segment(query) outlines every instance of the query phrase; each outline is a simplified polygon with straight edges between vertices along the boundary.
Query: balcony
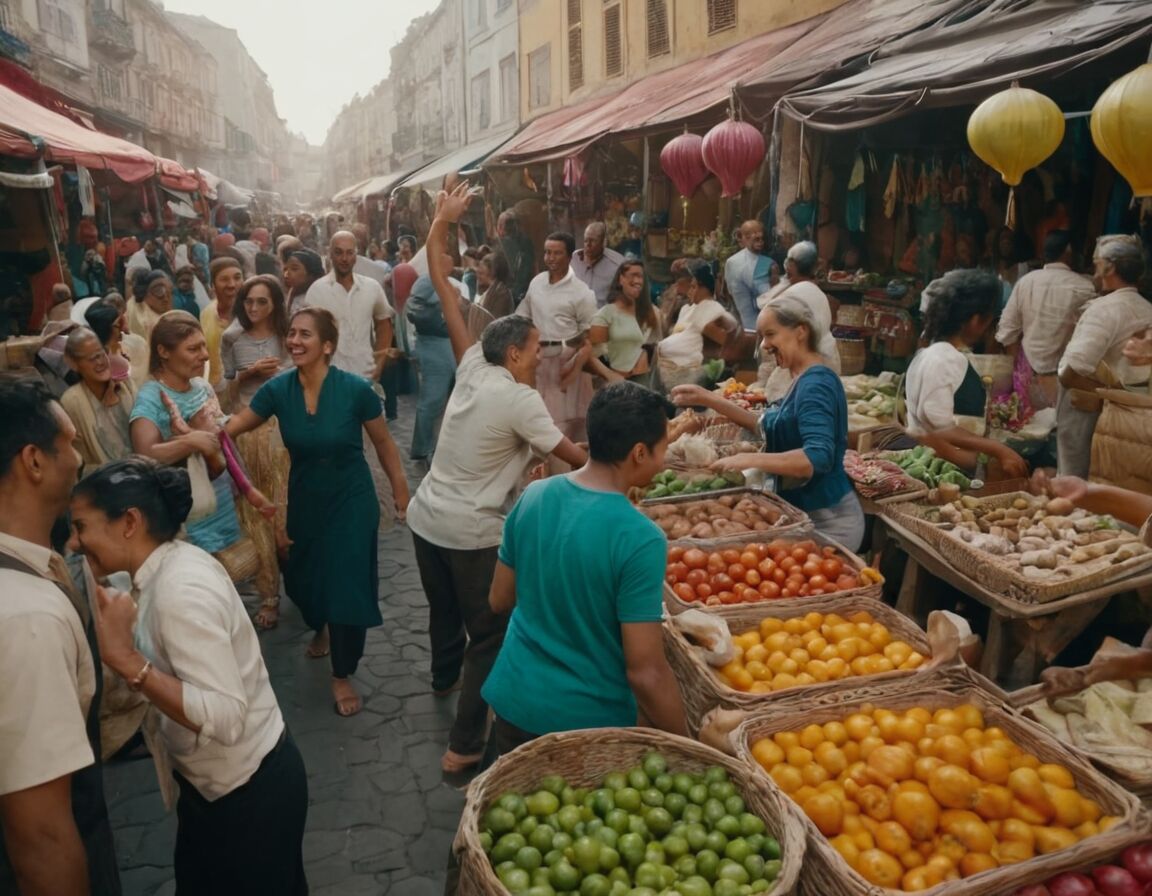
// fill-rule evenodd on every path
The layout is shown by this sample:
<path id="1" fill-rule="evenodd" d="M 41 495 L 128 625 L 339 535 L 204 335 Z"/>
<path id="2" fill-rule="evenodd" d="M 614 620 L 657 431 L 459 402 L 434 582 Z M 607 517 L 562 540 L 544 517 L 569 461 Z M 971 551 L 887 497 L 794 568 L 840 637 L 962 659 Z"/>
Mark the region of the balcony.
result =
<path id="1" fill-rule="evenodd" d="M 123 61 L 133 58 L 136 52 L 133 31 L 125 19 L 110 10 L 106 9 L 93 9 L 89 41 L 90 45 L 101 50 L 112 58 Z"/>

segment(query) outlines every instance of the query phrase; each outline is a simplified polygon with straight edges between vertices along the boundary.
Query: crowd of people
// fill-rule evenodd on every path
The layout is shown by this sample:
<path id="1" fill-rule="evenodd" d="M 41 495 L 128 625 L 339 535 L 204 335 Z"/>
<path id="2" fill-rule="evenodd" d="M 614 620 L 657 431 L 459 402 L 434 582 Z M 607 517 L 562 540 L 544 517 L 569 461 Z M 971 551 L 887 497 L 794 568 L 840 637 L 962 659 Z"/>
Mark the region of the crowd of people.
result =
<path id="1" fill-rule="evenodd" d="M 580 249 L 568 232 L 547 235 L 540 272 L 508 212 L 498 220 L 498 250 L 474 249 L 455 260 L 447 247 L 471 199 L 466 183 L 440 196 L 425 245 L 399 239 L 391 263 L 374 257 L 364 227 L 333 232 L 322 255 L 294 234 L 245 229 L 188 247 L 187 263 L 170 274 L 155 251 L 125 268 L 123 289 L 64 309 L 46 329 L 44 378 L 0 383 L 0 671 L 7 685 L 0 696 L 0 889 L 28 892 L 120 892 L 99 767 L 113 730 L 141 729 L 178 822 L 174 867 L 179 893 L 307 892 L 301 847 L 308 802 L 306 769 L 271 690 L 257 632 L 278 625 L 283 592 L 312 632 L 306 655 L 330 663 L 333 712 L 347 718 L 364 708 L 354 681 L 369 629 L 382 624 L 377 533 L 394 521 L 407 521 L 429 610 L 431 692 L 460 695 L 441 768 L 462 773 L 551 730 L 639 724 L 685 733 L 684 709 L 662 645 L 666 537 L 629 500 L 664 467 L 668 420 L 678 406 L 710 409 L 758 436 L 763 450 L 718 460 L 716 470 L 760 471 L 825 534 L 854 552 L 864 540 L 865 516 L 843 466 L 849 417 L 832 330 L 836 306 L 814 283 L 819 260 L 813 243 L 793 244 L 780 267 L 764 254 L 763 225 L 747 221 L 720 285 L 712 264 L 685 258 L 657 305 L 642 262 L 606 248 L 604 224 L 589 224 Z M 1133 287 L 1144 271 L 1138 241 L 1101 238 L 1094 259 L 1101 299 L 1066 266 L 1067 234 L 1049 234 L 1046 268 L 1020 277 L 1000 315 L 1001 284 L 994 273 L 959 270 L 927 285 L 924 345 L 906 374 L 908 433 L 970 471 L 992 462 L 1014 477 L 1029 472 L 1023 459 L 967 421 L 984 416 L 985 392 L 965 353 L 992 332 L 1028 363 L 1037 392 L 1060 406 L 1060 473 L 1077 475 L 1096 412 L 1082 404 L 1097 385 L 1131 382 L 1150 354 L 1146 341 L 1127 339 L 1152 325 L 1152 308 Z M 700 384 L 701 367 L 752 331 L 781 397 L 761 413 L 743 409 Z M 423 474 L 413 495 L 390 426 L 409 357 L 420 372 L 410 457 Z M 1067 476 L 1038 486 L 1099 503 L 1099 491 Z M 1054 327 L 1056 304 L 1083 311 L 1074 326 Z"/>

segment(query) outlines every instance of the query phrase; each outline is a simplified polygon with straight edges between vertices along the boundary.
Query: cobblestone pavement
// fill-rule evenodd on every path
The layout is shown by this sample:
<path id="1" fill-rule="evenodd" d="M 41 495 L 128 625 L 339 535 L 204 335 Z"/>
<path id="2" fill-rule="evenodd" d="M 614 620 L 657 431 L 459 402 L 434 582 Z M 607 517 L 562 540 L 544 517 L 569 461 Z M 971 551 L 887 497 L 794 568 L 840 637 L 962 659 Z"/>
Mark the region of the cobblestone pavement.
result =
<path id="1" fill-rule="evenodd" d="M 381 603 L 384 625 L 369 631 L 365 657 L 354 680 L 365 700 L 364 712 L 350 719 L 339 718 L 333 711 L 328 660 L 309 660 L 303 653 L 310 636 L 293 604 L 283 600 L 279 627 L 261 635 L 265 658 L 284 716 L 302 752 L 308 772 L 310 805 L 303 851 L 312 894 L 438 896 L 443 890 L 444 870 L 464 800 L 462 789 L 468 779 L 443 775 L 439 765 L 453 713 L 454 698 L 434 698 L 430 689 L 426 606 L 408 529 L 398 526 L 380 537 Z M 109 763 L 104 773 L 125 896 L 170 896 L 174 891 L 171 868 L 176 824 L 174 814 L 165 814 L 150 759 Z M 410 445 L 414 400 L 402 397 L 399 421 L 390 425 L 405 459 Z M 422 471 L 410 464 L 409 472 L 413 487 Z"/>

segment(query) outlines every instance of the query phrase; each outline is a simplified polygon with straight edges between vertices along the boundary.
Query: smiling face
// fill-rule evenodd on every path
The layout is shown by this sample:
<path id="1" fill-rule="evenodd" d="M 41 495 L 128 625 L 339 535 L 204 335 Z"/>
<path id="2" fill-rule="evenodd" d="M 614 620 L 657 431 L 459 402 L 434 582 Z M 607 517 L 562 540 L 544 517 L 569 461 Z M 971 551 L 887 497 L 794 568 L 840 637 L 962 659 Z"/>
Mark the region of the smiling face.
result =
<path id="1" fill-rule="evenodd" d="M 293 318 L 290 324 L 285 344 L 292 361 L 298 369 L 320 362 L 327 362 L 334 350 L 332 343 L 324 340 L 319 334 L 316 321 L 312 314 L 298 313 Z"/>
<path id="2" fill-rule="evenodd" d="M 635 264 L 630 265 L 626 264 L 625 269 L 619 274 L 621 294 L 633 302 L 639 297 L 643 290 L 645 279 L 644 270 L 642 266 Z"/>
<path id="3" fill-rule="evenodd" d="M 95 336 L 91 336 L 76 347 L 76 354 L 68 356 L 69 363 L 86 384 L 100 386 L 108 382 L 112 377 L 108 354 Z"/>
<path id="4" fill-rule="evenodd" d="M 570 262 L 570 257 L 565 242 L 558 240 L 546 240 L 544 248 L 544 265 L 554 279 L 559 279 L 567 274 Z"/>
<path id="5" fill-rule="evenodd" d="M 201 331 L 195 330 L 181 342 L 171 349 L 158 344 L 156 348 L 162 360 L 164 370 L 176 378 L 187 380 L 203 375 L 204 367 L 209 357 L 205 337 Z"/>
<path id="6" fill-rule="evenodd" d="M 71 550 L 83 554 L 87 559 L 94 575 L 100 577 L 128 570 L 128 547 L 127 528 L 132 524 L 134 517 L 131 513 L 112 521 L 104 512 L 92 505 L 88 498 L 78 495 L 72 499 L 70 506 L 72 532 L 68 545 Z"/>
<path id="7" fill-rule="evenodd" d="M 357 248 L 355 237 L 349 234 L 334 236 L 330 244 L 329 253 L 333 269 L 339 278 L 347 278 L 352 274 L 356 262 Z"/>
<path id="8" fill-rule="evenodd" d="M 257 283 L 249 288 L 244 301 L 244 311 L 252 325 L 256 325 L 265 321 L 271 316 L 273 308 L 273 298 L 269 287 L 261 283 Z"/>
<path id="9" fill-rule="evenodd" d="M 172 309 L 172 290 L 171 283 L 166 279 L 156 279 L 149 287 L 144 300 L 148 307 L 158 314 L 163 314 Z"/>
<path id="10" fill-rule="evenodd" d="M 78 432 L 67 414 L 59 404 L 53 402 L 50 407 L 58 428 L 50 451 L 36 451 L 41 478 L 39 495 L 46 506 L 52 507 L 56 513 L 62 513 L 67 507 L 71 490 L 77 482 L 82 460 L 74 445 Z"/>
<path id="11" fill-rule="evenodd" d="M 540 359 L 540 341 L 538 329 L 532 328 L 529 332 L 522 349 L 513 345 L 508 349 L 506 367 L 510 371 L 517 382 L 534 387 L 536 382 L 536 373 Z"/>
<path id="12" fill-rule="evenodd" d="M 805 352 L 807 345 L 807 333 L 803 326 L 787 327 L 781 323 L 772 309 L 768 308 L 761 312 L 758 322 L 758 331 L 761 338 L 761 347 L 764 354 L 772 356 L 780 367 L 789 368 Z"/>
<path id="13" fill-rule="evenodd" d="M 218 271 L 213 280 L 213 287 L 219 308 L 232 309 L 236 295 L 244 279 L 243 270 L 238 266 L 229 266 Z"/>

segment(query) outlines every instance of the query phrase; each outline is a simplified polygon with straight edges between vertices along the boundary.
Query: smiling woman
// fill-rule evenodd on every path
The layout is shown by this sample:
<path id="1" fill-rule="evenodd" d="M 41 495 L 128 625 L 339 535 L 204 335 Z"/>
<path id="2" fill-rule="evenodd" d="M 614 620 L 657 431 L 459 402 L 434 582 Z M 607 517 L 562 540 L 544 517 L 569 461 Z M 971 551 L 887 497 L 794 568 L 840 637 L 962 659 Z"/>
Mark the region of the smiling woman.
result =
<path id="1" fill-rule="evenodd" d="M 114 381 L 109 356 L 95 333 L 90 329 L 81 327 L 70 333 L 65 345 L 65 357 L 70 367 L 81 377 L 81 381 L 65 391 L 61 398 L 61 404 L 77 428 L 76 446 L 86 467 L 94 467 L 125 456 L 130 453 L 129 419 L 136 396 L 136 388 L 131 380 Z"/>

